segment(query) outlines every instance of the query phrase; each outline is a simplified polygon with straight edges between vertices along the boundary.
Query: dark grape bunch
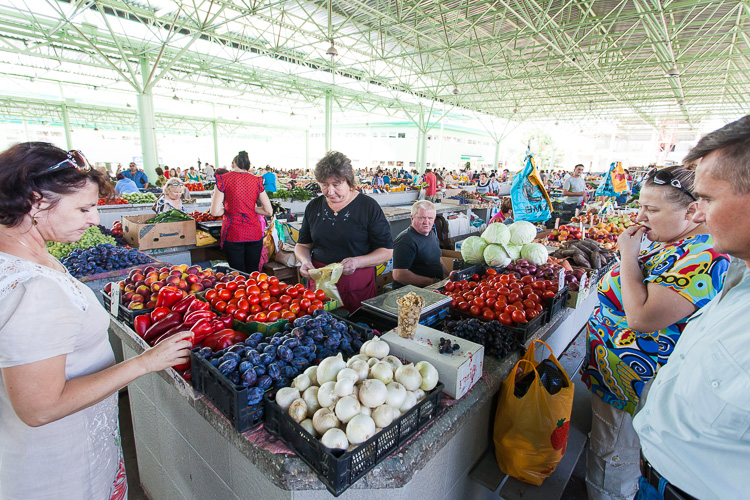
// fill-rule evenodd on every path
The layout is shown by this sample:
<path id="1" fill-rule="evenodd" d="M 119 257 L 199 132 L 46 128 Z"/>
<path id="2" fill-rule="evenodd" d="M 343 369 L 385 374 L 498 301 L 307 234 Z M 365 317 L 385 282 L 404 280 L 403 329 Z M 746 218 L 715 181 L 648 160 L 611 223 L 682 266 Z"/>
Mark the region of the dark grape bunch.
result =
<path id="1" fill-rule="evenodd" d="M 446 321 L 445 326 L 445 331 L 455 336 L 483 345 L 487 355 L 494 356 L 499 359 L 505 358 L 510 352 L 516 349 L 516 340 L 515 333 L 507 331 L 501 323 L 496 320 L 488 322 L 482 322 L 474 318 L 465 320 L 456 320 Z"/>
<path id="2" fill-rule="evenodd" d="M 439 343 L 439 354 L 451 354 L 452 352 L 460 349 L 460 345 L 456 343 L 451 345 L 451 340 L 441 337 Z"/>
<path id="3" fill-rule="evenodd" d="M 75 249 L 66 257 L 60 261 L 74 277 L 78 278 L 109 271 L 123 269 L 141 264 L 152 263 L 153 259 L 137 250 L 114 246 L 109 242 L 84 249 Z"/>

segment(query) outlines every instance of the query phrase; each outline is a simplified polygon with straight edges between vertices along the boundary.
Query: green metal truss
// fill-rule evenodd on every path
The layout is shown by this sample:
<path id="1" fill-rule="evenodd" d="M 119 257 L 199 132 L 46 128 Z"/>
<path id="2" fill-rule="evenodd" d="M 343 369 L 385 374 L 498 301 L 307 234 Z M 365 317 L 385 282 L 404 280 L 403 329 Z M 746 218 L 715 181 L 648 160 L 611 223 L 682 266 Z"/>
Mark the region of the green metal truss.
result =
<path id="1" fill-rule="evenodd" d="M 467 114 L 514 121 L 614 121 L 624 130 L 676 128 L 692 129 L 705 120 L 729 120 L 750 112 L 750 5 L 749 1 L 667 0 L 447 0 L 233 0 L 69 0 L 0 0 L 0 74 L 12 78 L 34 78 L 140 94 L 148 89 L 159 95 L 288 112 L 309 117 L 321 114 L 329 94 L 341 111 L 381 114 L 391 118 L 409 117 L 418 124 L 426 112 L 428 122 Z M 339 54 L 333 58 L 326 53 L 333 42 Z M 140 74 L 144 58 L 151 73 Z"/>

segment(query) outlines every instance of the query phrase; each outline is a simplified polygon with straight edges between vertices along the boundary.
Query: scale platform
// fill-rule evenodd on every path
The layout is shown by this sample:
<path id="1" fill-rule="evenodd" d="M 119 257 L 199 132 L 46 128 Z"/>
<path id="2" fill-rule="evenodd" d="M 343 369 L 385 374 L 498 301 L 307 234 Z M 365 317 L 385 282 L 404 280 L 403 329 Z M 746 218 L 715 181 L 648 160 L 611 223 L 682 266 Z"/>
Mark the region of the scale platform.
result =
<path id="1" fill-rule="evenodd" d="M 425 299 L 419 323 L 428 326 L 433 324 L 449 315 L 451 298 L 441 294 L 410 285 L 406 285 L 394 291 L 363 301 L 361 307 L 354 314 L 365 320 L 367 316 L 372 316 L 373 320 L 377 319 L 377 323 L 385 326 L 392 325 L 389 329 L 396 328 L 398 315 L 398 299 L 411 291 Z"/>

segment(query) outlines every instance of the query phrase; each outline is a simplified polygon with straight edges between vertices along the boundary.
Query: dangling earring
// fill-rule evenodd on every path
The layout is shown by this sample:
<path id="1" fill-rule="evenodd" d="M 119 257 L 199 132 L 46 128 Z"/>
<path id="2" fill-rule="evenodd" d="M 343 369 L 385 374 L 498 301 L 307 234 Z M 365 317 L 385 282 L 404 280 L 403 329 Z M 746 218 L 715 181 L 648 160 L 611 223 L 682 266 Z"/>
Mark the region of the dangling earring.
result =
<path id="1" fill-rule="evenodd" d="M 32 216 L 32 224 L 33 226 L 37 226 L 38 222 L 35 216 Z"/>

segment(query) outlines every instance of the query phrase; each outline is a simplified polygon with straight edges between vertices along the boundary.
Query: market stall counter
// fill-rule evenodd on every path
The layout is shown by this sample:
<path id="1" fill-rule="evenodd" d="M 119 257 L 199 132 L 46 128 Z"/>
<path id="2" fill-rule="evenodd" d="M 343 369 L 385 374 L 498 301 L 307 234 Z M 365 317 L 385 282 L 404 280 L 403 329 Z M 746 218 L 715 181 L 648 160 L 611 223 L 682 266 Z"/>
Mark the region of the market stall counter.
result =
<path id="1" fill-rule="evenodd" d="M 273 439 L 262 427 L 241 433 L 206 399 L 163 371 L 142 378 L 130 385 L 129 392 L 140 477 L 144 488 L 152 499 L 173 498 L 214 498 L 313 499 L 332 498 L 314 472 L 282 443 Z M 520 357 L 519 350 L 500 361 L 485 356 L 483 376 L 465 396 L 456 401 L 444 396 L 436 419 L 403 446 L 382 461 L 341 495 L 341 499 L 420 498 L 449 499 L 492 498 L 494 494 L 468 477 L 468 473 L 490 443 L 496 393 L 505 377 Z M 576 309 L 565 309 L 551 322 L 536 333 L 533 338 L 546 338 L 557 354 L 561 352 L 582 328 L 595 303 L 588 299 Z M 120 339 L 126 360 L 143 351 L 131 330 L 113 317 L 109 332 Z"/>

